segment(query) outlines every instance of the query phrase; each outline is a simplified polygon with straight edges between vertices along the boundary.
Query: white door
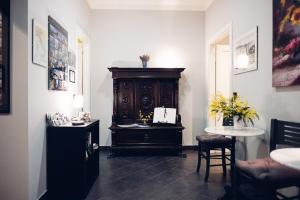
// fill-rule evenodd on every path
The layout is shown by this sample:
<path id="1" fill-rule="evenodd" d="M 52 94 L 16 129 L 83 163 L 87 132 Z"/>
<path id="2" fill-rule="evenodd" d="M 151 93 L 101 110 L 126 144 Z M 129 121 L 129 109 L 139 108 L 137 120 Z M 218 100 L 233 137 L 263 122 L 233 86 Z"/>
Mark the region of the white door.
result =
<path id="1" fill-rule="evenodd" d="M 231 54 L 229 45 L 216 45 L 215 52 L 216 50 L 215 71 L 215 93 L 218 94 L 218 93 L 222 94 L 226 97 L 229 97 L 231 94 Z"/>

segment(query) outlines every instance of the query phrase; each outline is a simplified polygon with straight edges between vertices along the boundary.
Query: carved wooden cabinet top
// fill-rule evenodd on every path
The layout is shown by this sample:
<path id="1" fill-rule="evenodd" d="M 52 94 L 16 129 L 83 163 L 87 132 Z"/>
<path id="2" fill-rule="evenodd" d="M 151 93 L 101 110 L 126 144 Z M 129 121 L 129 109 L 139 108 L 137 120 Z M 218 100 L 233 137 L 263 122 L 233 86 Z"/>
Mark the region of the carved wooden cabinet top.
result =
<path id="1" fill-rule="evenodd" d="M 178 89 L 179 79 L 184 68 L 124 68 L 112 67 L 107 69 L 112 72 L 113 84 L 113 93 L 114 97 L 113 104 L 113 115 L 112 122 L 118 124 L 125 124 L 140 123 L 140 113 L 144 116 L 151 115 L 154 111 L 154 107 L 160 107 L 177 108 L 177 125 L 181 125 L 181 118 L 178 112 Z M 152 119 L 148 121 L 151 123 Z"/>
<path id="2" fill-rule="evenodd" d="M 107 69 L 112 72 L 112 77 L 113 79 L 124 78 L 177 78 L 177 79 L 181 77 L 181 72 L 182 72 L 186 69 L 184 68 L 126 68 L 112 67 Z"/>

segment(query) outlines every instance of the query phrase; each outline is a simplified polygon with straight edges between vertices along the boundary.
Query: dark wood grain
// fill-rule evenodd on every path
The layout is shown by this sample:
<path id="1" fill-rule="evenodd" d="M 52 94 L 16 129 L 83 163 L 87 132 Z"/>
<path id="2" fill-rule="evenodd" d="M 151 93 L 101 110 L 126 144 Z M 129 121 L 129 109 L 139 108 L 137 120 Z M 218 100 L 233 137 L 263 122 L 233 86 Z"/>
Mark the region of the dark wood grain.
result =
<path id="1" fill-rule="evenodd" d="M 135 149 L 139 152 L 146 149 L 155 149 L 159 153 L 159 149 L 161 150 L 161 154 L 164 150 L 173 150 L 173 153 L 181 154 L 182 148 L 182 131 L 184 128 L 181 123 L 181 118 L 178 109 L 178 88 L 179 79 L 184 68 L 123 68 L 113 67 L 108 70 L 112 72 L 114 101 L 113 108 L 112 124 L 110 128 L 112 137 L 112 150 L 115 154 L 117 149 L 119 154 L 122 150 Z M 123 128 L 116 126 L 119 124 L 125 124 L 142 123 L 138 113 L 141 112 L 144 116 L 154 112 L 154 107 L 160 107 L 177 108 L 177 120 L 175 125 L 153 125 L 150 119 L 148 124 L 151 126 L 144 128 L 137 127 L 133 128 Z"/>

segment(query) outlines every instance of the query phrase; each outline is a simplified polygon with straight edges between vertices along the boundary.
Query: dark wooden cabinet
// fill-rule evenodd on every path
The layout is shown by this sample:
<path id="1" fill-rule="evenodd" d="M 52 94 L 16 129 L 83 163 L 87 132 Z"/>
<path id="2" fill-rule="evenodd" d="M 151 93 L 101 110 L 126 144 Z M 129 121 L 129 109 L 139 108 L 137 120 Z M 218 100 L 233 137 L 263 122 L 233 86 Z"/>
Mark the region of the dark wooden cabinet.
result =
<path id="1" fill-rule="evenodd" d="M 178 154 L 182 152 L 182 131 L 184 128 L 181 123 L 181 117 L 178 111 L 178 95 L 179 79 L 184 68 L 123 68 L 113 67 L 108 69 L 112 72 L 113 84 L 113 93 L 114 97 L 112 123 L 111 128 L 112 144 L 111 148 L 113 153 L 122 153 L 127 152 L 130 150 L 137 152 L 155 152 L 153 151 L 159 152 L 166 151 Z M 140 111 L 143 115 L 147 115 L 152 112 L 153 112 L 155 107 L 177 108 L 177 117 L 176 124 L 172 125 L 168 124 L 152 124 L 150 119 L 147 127 L 136 127 L 126 128 L 118 126 L 119 125 L 138 123 L 142 124 L 139 114 Z"/>
<path id="2" fill-rule="evenodd" d="M 99 174 L 99 120 L 93 120 L 93 121 L 80 126 L 64 125 L 66 126 L 47 126 L 47 188 L 48 190 L 47 195 L 51 200 L 70 199 L 78 200 L 85 198 L 89 190 Z"/>

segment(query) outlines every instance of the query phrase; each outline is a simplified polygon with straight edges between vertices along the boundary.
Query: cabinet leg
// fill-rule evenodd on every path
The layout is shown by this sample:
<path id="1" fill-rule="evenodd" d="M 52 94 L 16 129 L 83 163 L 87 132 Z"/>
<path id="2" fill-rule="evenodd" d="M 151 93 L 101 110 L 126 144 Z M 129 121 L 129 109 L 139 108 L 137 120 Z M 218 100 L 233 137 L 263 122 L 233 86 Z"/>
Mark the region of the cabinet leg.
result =
<path id="1" fill-rule="evenodd" d="M 116 157 L 116 156 L 111 150 L 109 154 L 107 157 L 107 159 L 110 159 Z"/>
<path id="2" fill-rule="evenodd" d="M 184 153 L 179 153 L 179 155 L 178 156 L 182 158 L 187 158 L 187 155 Z"/>

